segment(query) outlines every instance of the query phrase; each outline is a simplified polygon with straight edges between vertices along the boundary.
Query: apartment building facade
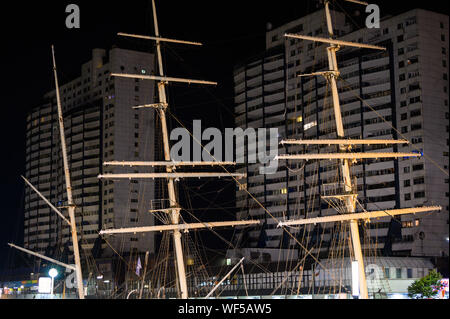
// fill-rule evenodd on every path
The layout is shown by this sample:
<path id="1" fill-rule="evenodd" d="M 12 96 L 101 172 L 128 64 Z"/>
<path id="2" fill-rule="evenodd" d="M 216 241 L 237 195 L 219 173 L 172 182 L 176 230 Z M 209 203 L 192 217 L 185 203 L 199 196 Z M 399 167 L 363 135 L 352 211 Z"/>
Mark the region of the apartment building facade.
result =
<path id="1" fill-rule="evenodd" d="M 92 50 L 92 60 L 81 66 L 81 76 L 60 87 L 70 168 L 81 252 L 83 258 L 91 253 L 94 246 L 102 248 L 105 253 L 101 257 L 112 256 L 111 246 L 118 253 L 154 251 L 154 237 L 151 233 L 135 236 L 118 236 L 106 238 L 107 242 L 99 242 L 99 230 L 106 229 L 153 225 L 153 218 L 148 212 L 156 189 L 153 181 L 122 181 L 100 180 L 98 176 L 104 173 L 121 173 L 121 168 L 104 167 L 103 163 L 109 161 L 150 161 L 154 160 L 155 131 L 153 111 L 139 112 L 132 107 L 152 103 L 154 96 L 154 86 L 152 82 L 111 77 L 110 73 L 152 74 L 154 62 L 153 54 L 116 48 L 110 50 L 96 49 Z M 33 109 L 27 116 L 26 155 L 26 178 L 57 207 L 64 207 L 67 203 L 55 91 L 45 94 L 43 104 Z M 25 189 L 24 244 L 27 249 L 53 256 L 59 256 L 64 249 L 72 251 L 70 229 L 30 188 Z M 67 215 L 67 209 L 61 208 L 62 212 Z M 64 83 L 64 77 L 60 77 L 60 82 Z"/>
<path id="2" fill-rule="evenodd" d="M 381 29 L 357 28 L 350 23 L 343 12 L 332 11 L 335 35 L 343 40 L 385 46 L 387 52 L 343 47 L 337 54 L 341 77 L 338 83 L 344 125 L 347 138 L 408 139 L 410 145 L 361 146 L 352 151 L 413 152 L 423 153 L 422 158 L 379 159 L 353 163 L 352 173 L 356 178 L 361 209 L 377 210 L 438 205 L 442 206 L 442 211 L 433 213 L 401 216 L 401 221 L 386 217 L 361 227 L 364 251 L 373 250 L 387 256 L 448 256 L 448 212 L 449 207 L 448 178 L 448 133 L 449 129 L 448 82 L 448 16 L 419 9 L 381 20 Z M 323 77 L 299 77 L 297 75 L 329 70 L 325 44 L 285 38 L 283 34 L 292 33 L 328 38 L 325 14 L 322 10 L 267 32 L 266 51 L 236 67 L 234 73 L 236 126 L 243 128 L 278 128 L 280 141 L 284 139 L 337 139 L 330 89 Z M 248 165 L 240 171 L 247 173 L 247 181 L 236 191 L 238 218 L 251 217 L 264 220 L 263 228 L 241 232 L 236 244 L 246 249 L 230 251 L 228 256 L 248 255 L 250 250 L 256 252 L 252 258 L 281 259 L 280 250 L 296 246 L 296 242 L 277 227 L 277 221 L 290 219 L 331 215 L 337 213 L 321 196 L 341 192 L 338 163 L 331 161 L 312 161 L 301 163 L 280 161 L 278 173 L 271 175 L 259 175 L 259 165 Z M 327 256 L 338 226 L 323 225 L 308 228 L 309 235 L 304 236 L 304 229 L 291 229 L 292 233 L 308 248 L 319 242 L 323 259 Z M 335 147 L 280 146 L 279 154 L 337 152 Z M 274 219 L 250 197 L 248 191 L 268 209 Z"/>

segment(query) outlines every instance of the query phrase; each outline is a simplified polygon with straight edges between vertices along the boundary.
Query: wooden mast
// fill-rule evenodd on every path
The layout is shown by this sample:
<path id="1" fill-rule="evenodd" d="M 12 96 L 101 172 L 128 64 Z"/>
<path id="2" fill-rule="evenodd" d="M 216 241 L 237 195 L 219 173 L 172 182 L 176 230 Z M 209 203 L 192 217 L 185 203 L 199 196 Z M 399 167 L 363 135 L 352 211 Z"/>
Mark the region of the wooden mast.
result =
<path id="1" fill-rule="evenodd" d="M 371 212 L 356 214 L 357 194 L 352 194 L 356 186 L 352 183 L 350 168 L 351 161 L 355 161 L 359 159 L 378 158 L 420 157 L 422 154 L 412 153 L 349 153 L 350 149 L 354 145 L 394 144 L 407 143 L 407 141 L 373 140 L 345 140 L 345 133 L 343 123 L 337 83 L 337 79 L 340 75 L 336 52 L 343 46 L 381 50 L 387 49 L 371 45 L 335 40 L 329 5 L 331 0 L 325 0 L 325 10 L 329 35 L 329 39 L 299 35 L 285 34 L 285 37 L 312 41 L 330 44 L 327 50 L 329 66 L 329 71 L 307 74 L 299 76 L 324 76 L 331 85 L 338 140 L 300 141 L 290 140 L 281 142 L 282 145 L 288 144 L 295 145 L 339 145 L 340 153 L 332 154 L 280 155 L 277 159 L 292 160 L 315 160 L 338 159 L 341 163 L 341 169 L 343 177 L 345 194 L 333 196 L 329 196 L 343 201 L 347 214 L 343 215 L 289 221 L 280 223 L 278 227 L 285 226 L 316 224 L 349 220 L 354 258 L 358 265 L 360 299 L 368 299 L 368 291 L 358 225 L 358 220 L 368 220 L 385 216 L 401 215 L 428 211 L 441 210 L 441 207 L 433 207 L 411 208 L 387 211 Z M 345 0 L 351 2 L 368 6 L 365 2 L 353 0 Z"/>
<path id="2" fill-rule="evenodd" d="M 235 163 L 223 162 L 225 163 L 216 162 L 212 163 L 208 162 L 197 162 L 177 163 L 172 161 L 170 151 L 169 135 L 168 131 L 166 115 L 168 104 L 166 92 L 166 85 L 170 82 L 207 85 L 218 85 L 214 82 L 166 77 L 164 72 L 162 55 L 161 50 L 161 42 L 166 42 L 196 45 L 201 45 L 200 43 L 162 38 L 160 37 L 158 23 L 155 1 L 152 0 L 155 32 L 155 37 L 142 36 L 119 33 L 119 35 L 128 37 L 144 39 L 156 41 L 157 55 L 159 70 L 159 76 L 147 76 L 128 74 L 112 74 L 112 76 L 147 80 L 158 81 L 158 91 L 159 99 L 158 103 L 154 104 L 139 106 L 134 108 L 155 109 L 158 113 L 161 121 L 164 150 L 164 158 L 165 162 L 127 162 L 119 163 L 117 162 L 105 163 L 105 165 L 112 166 L 128 166 L 132 167 L 147 166 L 157 166 L 166 168 L 166 173 L 140 174 L 118 174 L 100 175 L 99 178 L 108 179 L 153 179 L 158 178 L 167 179 L 170 207 L 159 211 L 169 214 L 171 225 L 145 227 L 103 231 L 99 234 L 114 234 L 137 233 L 169 231 L 173 232 L 173 237 L 175 256 L 175 264 L 180 294 L 182 299 L 186 299 L 189 297 L 187 284 L 183 250 L 182 247 L 182 232 L 187 232 L 194 229 L 208 229 L 218 227 L 229 227 L 251 225 L 255 225 L 261 223 L 257 221 L 214 222 L 191 224 L 186 224 L 180 223 L 181 219 L 180 210 L 175 190 L 175 180 L 182 178 L 232 177 L 239 178 L 246 177 L 242 174 L 218 173 L 175 173 L 176 168 L 180 166 L 218 166 L 235 165 Z"/>
<path id="3" fill-rule="evenodd" d="M 84 292 L 82 275 L 81 262 L 76 224 L 75 209 L 76 207 L 73 200 L 71 180 L 70 173 L 65 136 L 64 122 L 59 87 L 55 56 L 54 47 L 52 45 L 52 52 L 54 73 L 55 81 L 57 102 L 59 126 L 62 151 L 64 168 L 66 187 L 68 202 L 68 208 L 70 223 L 74 256 L 76 271 L 76 278 L 79 297 L 80 299 L 84 299 Z"/>
<path id="4" fill-rule="evenodd" d="M 64 122 L 60 96 L 59 85 L 57 73 L 55 54 L 54 50 L 54 46 L 52 46 L 52 53 L 53 67 L 55 82 L 58 114 L 58 119 L 62 152 L 67 195 L 68 199 L 68 205 L 67 207 L 70 221 L 28 180 L 22 176 L 27 185 L 64 221 L 68 224 L 71 230 L 72 240 L 73 245 L 75 266 L 68 265 L 53 259 L 13 244 L 9 244 L 10 247 L 51 262 L 75 271 L 76 277 L 78 294 L 80 299 L 85 299 L 80 256 L 76 223 L 75 212 L 76 207 L 73 200 L 70 172 L 68 160 L 64 126 Z"/>

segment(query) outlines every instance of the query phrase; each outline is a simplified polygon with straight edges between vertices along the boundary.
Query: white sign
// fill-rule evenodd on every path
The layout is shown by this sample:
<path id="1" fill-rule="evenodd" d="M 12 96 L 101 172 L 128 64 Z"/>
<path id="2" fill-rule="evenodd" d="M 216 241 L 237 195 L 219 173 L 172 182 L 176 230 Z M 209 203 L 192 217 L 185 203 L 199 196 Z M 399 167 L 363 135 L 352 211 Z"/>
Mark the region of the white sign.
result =
<path id="1" fill-rule="evenodd" d="M 42 277 L 40 278 L 39 279 L 39 285 L 38 292 L 42 294 L 50 294 L 52 289 L 52 279 L 47 277 Z"/>

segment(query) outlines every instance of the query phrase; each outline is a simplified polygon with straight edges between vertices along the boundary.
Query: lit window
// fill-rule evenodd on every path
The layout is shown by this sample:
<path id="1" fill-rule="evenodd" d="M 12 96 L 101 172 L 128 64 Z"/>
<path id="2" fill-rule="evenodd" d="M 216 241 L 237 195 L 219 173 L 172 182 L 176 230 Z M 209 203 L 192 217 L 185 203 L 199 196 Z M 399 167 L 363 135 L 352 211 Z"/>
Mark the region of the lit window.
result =
<path id="1" fill-rule="evenodd" d="M 317 121 L 316 121 L 309 123 L 304 126 L 304 129 L 305 131 L 314 127 L 317 126 Z"/>

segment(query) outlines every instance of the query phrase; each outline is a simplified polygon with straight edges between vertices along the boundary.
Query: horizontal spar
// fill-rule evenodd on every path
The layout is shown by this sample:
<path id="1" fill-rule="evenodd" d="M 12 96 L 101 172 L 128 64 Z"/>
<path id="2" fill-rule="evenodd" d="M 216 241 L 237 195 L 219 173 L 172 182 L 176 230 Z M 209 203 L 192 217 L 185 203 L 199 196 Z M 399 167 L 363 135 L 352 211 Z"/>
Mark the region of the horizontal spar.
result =
<path id="1" fill-rule="evenodd" d="M 245 178 L 247 174 L 229 173 L 139 173 L 133 174 L 113 174 L 99 175 L 98 178 L 101 179 L 163 179 L 167 178 L 167 179 L 190 178 L 211 178 L 215 177 L 220 178 L 228 177 Z"/>
<path id="2" fill-rule="evenodd" d="M 187 224 L 171 225 L 155 226 L 132 228 L 112 230 L 104 230 L 100 232 L 100 235 L 123 234 L 132 234 L 152 232 L 174 231 L 176 230 L 183 231 L 187 231 L 197 229 L 206 229 L 222 227 L 248 226 L 251 225 L 259 225 L 261 221 L 239 221 L 235 222 L 217 222 L 203 223 Z"/>
<path id="3" fill-rule="evenodd" d="M 304 77 L 323 76 L 326 76 L 333 75 L 337 77 L 340 75 L 340 72 L 334 71 L 325 71 L 321 72 L 317 72 L 306 74 L 304 74 L 298 75 L 299 78 Z"/>
<path id="4" fill-rule="evenodd" d="M 22 178 L 35 193 L 55 212 L 70 226 L 71 224 L 69 220 L 53 205 L 50 201 L 31 184 L 31 182 L 24 177 L 22 175 Z"/>
<path id="5" fill-rule="evenodd" d="M 421 157 L 421 154 L 413 153 L 325 153 L 321 154 L 314 154 L 292 155 L 281 155 L 276 157 L 276 160 L 321 160 L 344 159 L 354 160 L 361 159 L 366 159 L 389 158 L 414 157 Z"/>
<path id="6" fill-rule="evenodd" d="M 182 44 L 198 46 L 202 46 L 203 44 L 201 43 L 189 41 L 179 40 L 166 38 L 160 37 L 156 37 L 140 35 L 122 33 L 118 33 L 119 36 L 135 38 L 163 42 L 175 43 Z"/>
<path id="7" fill-rule="evenodd" d="M 146 109 L 150 108 L 155 109 L 165 109 L 169 106 L 168 105 L 167 103 L 158 103 L 154 104 L 149 104 L 137 106 L 133 107 L 133 109 Z"/>
<path id="8" fill-rule="evenodd" d="M 191 166 L 193 167 L 198 166 L 233 166 L 237 164 L 234 162 L 124 162 L 120 162 L 116 161 L 114 162 L 108 162 L 104 163 L 104 166 L 113 166 L 134 167 L 138 166 L 147 167 L 151 167 L 164 166 L 168 167 Z"/>
<path id="9" fill-rule="evenodd" d="M 386 51 L 386 48 L 372 45 L 357 43 L 345 41 L 331 39 L 323 38 L 308 36 L 293 34 L 285 34 L 285 37 L 299 39 L 304 40 L 308 40 L 316 42 L 319 42 L 344 46 L 354 47 L 361 48 L 373 49 Z"/>
<path id="10" fill-rule="evenodd" d="M 370 5 L 367 3 L 367 2 L 355 0 L 343 0 L 345 1 L 354 3 L 366 6 Z"/>
<path id="11" fill-rule="evenodd" d="M 316 218 L 305 219 L 289 221 L 280 223 L 277 227 L 288 226 L 307 225 L 312 224 L 316 225 L 317 224 L 335 222 L 339 222 L 355 220 L 365 220 L 392 216 L 409 214 L 413 214 L 425 212 L 437 211 L 443 208 L 439 206 L 433 206 L 431 207 L 409 208 L 405 209 L 391 210 L 369 212 L 349 214 L 329 216 Z"/>
<path id="12" fill-rule="evenodd" d="M 164 213 L 169 214 L 175 211 L 178 212 L 179 212 L 183 209 L 179 208 L 166 208 L 168 209 L 163 209 L 149 210 L 149 213 L 153 214 L 158 213 Z"/>
<path id="13" fill-rule="evenodd" d="M 68 269 L 70 269 L 76 271 L 76 270 L 75 266 L 69 265 L 66 264 L 53 259 L 40 254 L 21 247 L 17 246 L 13 244 L 7 244 L 11 247 L 26 253 L 30 255 L 35 256 L 42 259 L 49 261 L 53 263 L 64 267 Z"/>
<path id="14" fill-rule="evenodd" d="M 195 84 L 212 85 L 216 86 L 219 84 L 216 82 L 197 80 L 178 78 L 168 77 L 164 77 L 149 75 L 127 74 L 122 74 L 112 73 L 111 76 L 116 77 L 128 78 L 146 80 L 151 80 L 165 82 L 173 82 L 182 83 Z"/>
<path id="15" fill-rule="evenodd" d="M 405 140 L 284 140 L 279 143 L 282 145 L 288 144 L 293 145 L 378 145 L 405 144 L 409 144 L 409 141 Z"/>

